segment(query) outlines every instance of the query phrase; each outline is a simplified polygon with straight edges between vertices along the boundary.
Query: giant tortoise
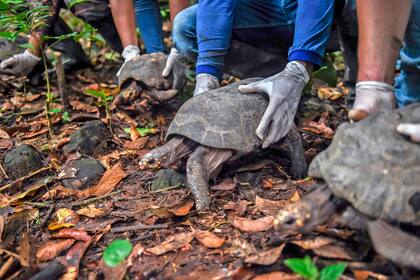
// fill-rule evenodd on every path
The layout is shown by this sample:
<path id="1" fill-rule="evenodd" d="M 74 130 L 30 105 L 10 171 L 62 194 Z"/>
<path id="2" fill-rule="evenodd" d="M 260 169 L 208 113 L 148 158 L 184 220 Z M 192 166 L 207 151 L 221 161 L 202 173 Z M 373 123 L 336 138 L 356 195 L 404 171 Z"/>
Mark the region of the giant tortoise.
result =
<path id="1" fill-rule="evenodd" d="M 219 172 L 224 162 L 235 159 L 256 150 L 263 142 L 254 134 L 268 104 L 268 98 L 261 94 L 244 94 L 239 92 L 238 86 L 259 80 L 253 77 L 218 89 L 209 91 L 194 97 L 186 102 L 179 110 L 169 127 L 166 137 L 169 142 L 145 155 L 140 162 L 141 167 L 145 168 L 149 167 L 169 166 L 181 158 L 189 156 L 187 163 L 187 178 L 189 186 L 196 200 L 196 208 L 201 211 L 210 208 L 210 197 L 208 187 L 209 178 L 215 178 Z M 303 152 L 301 138 L 299 133 L 295 127 L 286 135 L 284 143 L 291 158 L 291 175 L 300 178 L 306 176 L 307 167 Z"/>
<path id="2" fill-rule="evenodd" d="M 301 201 L 289 205 L 278 212 L 275 222 L 279 231 L 308 232 L 318 225 L 326 221 L 335 213 L 353 213 L 353 221 L 358 220 L 364 223 L 356 223 L 367 229 L 373 245 L 377 252 L 395 262 L 420 269 L 420 239 L 402 229 L 414 226 L 420 226 L 420 145 L 397 133 L 396 128 L 399 123 L 420 123 L 420 104 L 416 104 L 391 112 L 383 112 L 373 115 L 358 123 L 340 125 L 330 146 L 316 157 L 311 164 L 309 170 L 309 175 L 319 179 L 313 191 L 307 194 Z"/>

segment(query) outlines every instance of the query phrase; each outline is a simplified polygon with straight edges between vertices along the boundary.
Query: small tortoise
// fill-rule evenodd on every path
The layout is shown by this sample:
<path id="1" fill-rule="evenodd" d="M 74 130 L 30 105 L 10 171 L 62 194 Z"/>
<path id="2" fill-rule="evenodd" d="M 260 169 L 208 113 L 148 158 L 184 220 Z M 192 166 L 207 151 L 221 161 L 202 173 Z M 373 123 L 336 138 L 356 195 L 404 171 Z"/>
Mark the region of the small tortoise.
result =
<path id="1" fill-rule="evenodd" d="M 417 228 L 420 224 L 420 145 L 412 142 L 396 132 L 396 128 L 399 123 L 420 123 L 420 104 L 414 104 L 393 112 L 384 112 L 376 114 L 358 123 L 350 124 L 343 124 L 338 128 L 334 139 L 329 147 L 315 158 L 309 167 L 309 175 L 321 179 L 319 184 L 299 202 L 289 205 L 278 212 L 275 223 L 280 231 L 289 232 L 309 232 L 316 226 L 326 221 L 336 212 L 349 213 L 354 213 L 352 221 L 358 220 L 364 223 L 357 223 L 367 230 L 374 246 L 378 253 L 399 264 L 420 268 L 420 239 L 401 229 L 406 227 Z"/>
<path id="2" fill-rule="evenodd" d="M 119 85 L 122 90 L 119 98 L 124 99 L 117 102 L 120 103 L 126 103 L 133 100 L 138 97 L 143 90 L 151 97 L 159 101 L 166 101 L 176 96 L 177 90 L 173 88 L 182 88 L 186 83 L 186 79 L 183 75 L 180 81 L 174 80 L 171 73 L 167 78 L 162 77 L 162 72 L 165 66 L 168 56 L 163 53 L 153 53 L 151 54 L 145 54 L 136 57 L 126 63 L 119 74 Z"/>
<path id="3" fill-rule="evenodd" d="M 255 78 L 245 80 L 214 90 L 206 92 L 187 101 L 179 110 L 169 127 L 166 137 L 169 142 L 145 155 L 140 162 L 141 168 L 156 168 L 162 165 L 167 166 L 188 155 L 187 168 L 187 178 L 189 186 L 196 200 L 196 208 L 202 211 L 210 208 L 210 197 L 208 187 L 209 178 L 215 178 L 219 172 L 224 162 L 228 160 L 232 160 L 256 150 L 262 143 L 254 133 L 268 104 L 267 98 L 259 94 L 241 94 L 238 89 L 239 85 L 259 80 Z M 299 132 L 294 128 L 285 138 L 286 149 L 291 158 L 291 176 L 301 178 L 306 175 L 307 167 L 303 152 L 302 144 Z"/>

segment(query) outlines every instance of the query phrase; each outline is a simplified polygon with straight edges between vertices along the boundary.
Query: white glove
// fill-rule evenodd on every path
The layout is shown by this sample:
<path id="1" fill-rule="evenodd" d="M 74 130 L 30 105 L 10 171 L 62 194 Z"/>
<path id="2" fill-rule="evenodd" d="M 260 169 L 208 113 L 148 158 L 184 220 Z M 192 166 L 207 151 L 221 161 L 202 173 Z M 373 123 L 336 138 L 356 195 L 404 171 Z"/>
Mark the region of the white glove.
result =
<path id="1" fill-rule="evenodd" d="M 36 65 L 41 59 L 41 58 L 31 53 L 27 50 L 25 50 L 25 52 L 18 54 L 14 55 L 11 57 L 1 62 L 0 67 L 3 71 L 2 72 L 9 74 L 19 76 L 17 75 L 22 75 L 26 76 L 27 75 L 33 70 Z"/>
<path id="2" fill-rule="evenodd" d="M 417 142 L 420 143 L 420 124 L 404 123 L 397 125 L 397 131 L 402 134 L 409 136 L 413 142 Z"/>
<path id="3" fill-rule="evenodd" d="M 116 75 L 118 77 L 125 66 L 127 62 L 128 62 L 137 56 L 140 55 L 140 50 L 138 46 L 134 45 L 127 45 L 129 46 L 125 47 L 121 55 L 124 59 L 124 62 L 120 68 Z"/>
<path id="4" fill-rule="evenodd" d="M 218 78 L 212 75 L 201 73 L 203 74 L 198 74 L 196 77 L 196 84 L 195 88 L 194 95 L 195 96 L 207 91 L 215 89 L 220 87 L 220 84 Z"/>
<path id="5" fill-rule="evenodd" d="M 277 74 L 260 81 L 251 83 L 247 85 L 240 85 L 238 90 L 244 93 L 254 93 L 259 92 L 268 94 L 269 99 L 269 103 L 255 133 L 263 142 L 262 147 L 265 148 L 277 142 L 285 136 L 290 130 L 294 124 L 294 119 L 303 90 L 310 78 L 305 66 L 296 61 L 293 61 L 288 63 L 283 71 Z"/>
<path id="6" fill-rule="evenodd" d="M 185 84 L 186 80 L 185 79 L 186 76 L 185 71 L 185 67 L 183 63 L 182 62 L 181 57 L 177 49 L 175 48 L 171 48 L 171 50 L 167 60 L 166 63 L 164 70 L 162 71 L 162 75 L 165 79 L 166 78 L 172 73 L 173 77 L 173 84 L 172 89 L 180 90 Z"/>
<path id="7" fill-rule="evenodd" d="M 354 104 L 353 109 L 349 111 L 349 118 L 354 121 L 358 121 L 365 118 L 369 115 L 383 110 L 390 111 L 396 107 L 396 103 L 394 93 L 394 87 L 386 83 L 374 81 L 363 81 L 356 84 L 356 96 Z"/>

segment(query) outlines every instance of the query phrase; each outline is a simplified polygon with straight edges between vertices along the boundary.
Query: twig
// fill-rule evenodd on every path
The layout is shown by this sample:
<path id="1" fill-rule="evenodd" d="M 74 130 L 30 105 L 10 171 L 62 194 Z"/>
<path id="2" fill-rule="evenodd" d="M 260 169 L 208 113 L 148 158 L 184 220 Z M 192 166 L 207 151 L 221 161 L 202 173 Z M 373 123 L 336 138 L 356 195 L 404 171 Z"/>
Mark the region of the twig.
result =
<path id="1" fill-rule="evenodd" d="M 0 253 L 4 252 L 5 253 L 10 256 L 16 258 L 18 261 L 19 259 L 20 258 L 18 254 L 12 252 L 5 249 L 0 249 Z"/>
<path id="2" fill-rule="evenodd" d="M 145 225 L 141 224 L 140 225 L 128 226 L 123 227 L 119 227 L 111 229 L 111 232 L 114 233 L 130 231 L 141 230 L 161 229 L 165 229 L 169 227 L 167 224 L 146 225 Z"/>
<path id="3" fill-rule="evenodd" d="M 56 55 L 56 71 L 58 84 L 58 88 L 60 93 L 61 100 L 63 107 L 63 112 L 68 112 L 70 107 L 68 93 L 66 89 L 66 85 L 65 74 L 63 65 L 62 61 L 62 57 L 61 53 L 57 52 Z"/>
<path id="4" fill-rule="evenodd" d="M 51 207 L 51 204 L 47 202 L 35 202 L 25 201 L 24 204 L 27 205 L 36 207 L 41 208 L 47 208 Z"/>
<path id="5" fill-rule="evenodd" d="M 53 213 L 55 209 L 55 204 L 53 204 L 48 211 L 42 221 L 40 225 L 40 228 L 44 228 L 46 225 L 48 221 Z"/>
<path id="6" fill-rule="evenodd" d="M 3 174 L 4 175 L 6 179 L 10 179 L 9 178 L 2 165 L 1 160 L 0 163 L 0 169 Z"/>
<path id="7" fill-rule="evenodd" d="M 67 207 L 81 206 L 84 205 L 92 203 L 105 198 L 118 194 L 122 192 L 123 192 L 123 190 L 120 190 L 106 194 L 102 196 L 92 198 L 80 201 L 76 201 L 71 203 L 66 203 Z"/>
<path id="8" fill-rule="evenodd" d="M 17 184 L 22 182 L 30 178 L 39 174 L 52 168 L 52 165 L 50 164 L 46 166 L 32 172 L 12 182 L 1 187 L 0 188 L 0 192 L 1 192 L 10 188 Z"/>

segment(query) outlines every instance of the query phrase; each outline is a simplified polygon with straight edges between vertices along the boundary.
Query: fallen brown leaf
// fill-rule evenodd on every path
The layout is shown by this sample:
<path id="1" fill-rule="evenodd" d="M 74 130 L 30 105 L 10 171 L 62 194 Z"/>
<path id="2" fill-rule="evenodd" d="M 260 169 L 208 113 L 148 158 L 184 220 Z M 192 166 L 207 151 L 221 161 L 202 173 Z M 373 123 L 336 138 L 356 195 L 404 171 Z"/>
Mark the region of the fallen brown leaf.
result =
<path id="1" fill-rule="evenodd" d="M 190 232 L 186 233 L 182 233 L 171 236 L 166 240 L 160 244 L 151 248 L 145 250 L 155 255 L 161 255 L 167 253 L 167 252 L 176 250 L 181 248 L 187 245 L 192 241 L 194 237 L 194 233 Z"/>
<path id="2" fill-rule="evenodd" d="M 291 201 L 289 202 L 298 202 L 301 198 L 301 196 L 298 191 L 295 191 L 293 195 L 291 196 L 289 200 Z"/>
<path id="3" fill-rule="evenodd" d="M 60 240 L 48 241 L 39 248 L 36 254 L 36 259 L 37 257 L 38 262 L 45 262 L 54 258 L 59 255 L 64 251 L 71 247 L 75 241 L 70 239 L 66 239 L 68 240 Z"/>
<path id="4" fill-rule="evenodd" d="M 85 241 L 86 242 L 91 240 L 91 238 L 87 233 L 87 232 L 82 230 L 76 229 L 64 228 L 66 229 L 62 229 L 58 232 L 52 235 L 51 237 L 57 239 L 72 239 L 76 240 Z"/>
<path id="5" fill-rule="evenodd" d="M 356 280 L 366 280 L 371 279 L 384 280 L 388 280 L 389 278 L 387 276 L 370 271 L 362 270 L 353 270 L 353 274 Z"/>
<path id="6" fill-rule="evenodd" d="M 274 271 L 276 272 L 271 272 L 269 273 L 256 276 L 253 280 L 299 280 L 301 279 L 298 275 L 290 274 L 278 271 Z"/>
<path id="7" fill-rule="evenodd" d="M 275 263 L 280 257 L 285 245 L 285 243 L 275 248 L 264 251 L 250 256 L 245 259 L 245 262 L 248 263 L 262 265 L 271 265 Z"/>
<path id="8" fill-rule="evenodd" d="M 332 244 L 335 242 L 333 239 L 321 236 L 311 239 L 303 240 L 297 240 L 290 242 L 306 250 L 311 250 L 323 247 L 324 246 Z"/>
<path id="9" fill-rule="evenodd" d="M 327 258 L 336 259 L 349 260 L 349 261 L 354 259 L 354 258 L 351 254 L 350 250 L 345 247 L 344 245 L 336 244 L 328 244 L 330 245 L 322 246 L 323 247 L 313 249 L 313 251 L 316 255 Z"/>
<path id="10" fill-rule="evenodd" d="M 194 204 L 194 202 L 192 201 L 187 201 L 187 202 L 180 204 L 182 205 L 177 205 L 168 209 L 167 210 L 172 213 L 176 216 L 184 216 L 188 215 L 190 211 Z"/>
<path id="11" fill-rule="evenodd" d="M 51 231 L 59 229 L 66 227 L 72 227 L 79 223 L 79 217 L 77 213 L 70 209 L 64 208 L 59 208 L 53 215 L 52 220 L 48 225 L 48 230 L 52 230 Z"/>
<path id="12" fill-rule="evenodd" d="M 40 135 L 47 134 L 49 131 L 47 127 L 44 128 L 39 130 L 26 133 L 21 136 L 22 139 L 29 139 Z"/>
<path id="13" fill-rule="evenodd" d="M 101 196 L 106 194 L 114 190 L 114 189 L 122 179 L 124 179 L 127 175 L 121 167 L 121 163 L 118 163 L 110 169 L 106 171 L 98 184 L 95 187 L 89 188 L 76 193 L 79 198 L 84 198 L 90 196 Z"/>
<path id="14" fill-rule="evenodd" d="M 0 128 L 0 138 L 3 139 L 10 139 L 10 137 L 8 133 Z"/>
<path id="15" fill-rule="evenodd" d="M 66 266 L 67 270 L 65 274 L 59 279 L 63 280 L 76 280 L 78 276 L 80 262 L 84 255 L 87 249 L 93 241 L 85 242 L 81 241 L 77 241 L 74 245 L 68 252 L 65 257 L 64 265 Z M 98 235 L 97 238 L 103 237 L 102 236 L 102 235 Z"/>
<path id="16" fill-rule="evenodd" d="M 105 264 L 103 260 L 104 259 L 101 259 L 99 265 L 100 271 L 101 269 L 105 279 L 106 280 L 122 280 L 126 274 L 128 266 L 126 261 L 124 261 L 118 265 L 114 267 L 110 267 Z"/>
<path id="17" fill-rule="evenodd" d="M 223 204 L 223 209 L 228 210 L 234 210 L 239 216 L 243 216 L 246 212 L 248 206 L 248 202 L 245 200 L 241 200 L 237 202 L 231 201 L 227 202 L 224 206 Z"/>
<path id="18" fill-rule="evenodd" d="M 234 189 L 235 189 L 236 185 L 232 179 L 231 178 L 227 178 L 229 179 L 226 179 L 219 184 L 211 186 L 210 189 L 214 191 L 230 191 Z"/>
<path id="19" fill-rule="evenodd" d="M 124 144 L 124 148 L 130 150 L 140 150 L 143 148 L 144 148 L 148 141 L 148 137 L 142 137 L 132 141 L 126 141 Z"/>
<path id="20" fill-rule="evenodd" d="M 256 196 L 255 201 L 255 205 L 258 210 L 263 213 L 267 215 L 272 215 L 276 214 L 279 210 L 288 204 L 288 202 L 283 200 L 276 201 L 272 200 L 265 199 L 258 196 Z"/>
<path id="21" fill-rule="evenodd" d="M 194 237 L 206 247 L 209 248 L 217 248 L 221 247 L 224 243 L 225 242 L 225 238 L 218 237 L 218 236 L 208 231 L 195 231 L 194 233 Z"/>
<path id="22" fill-rule="evenodd" d="M 314 121 L 310 121 L 306 126 L 301 129 L 303 130 L 317 135 L 321 135 L 327 138 L 332 138 L 334 134 L 334 132 L 331 128 L 326 126 L 324 123 L 319 123 Z"/>
<path id="23" fill-rule="evenodd" d="M 4 139 L 0 139 L 0 149 L 8 149 L 12 147 L 13 145 L 13 141 L 10 139 L 2 138 Z"/>
<path id="24" fill-rule="evenodd" d="M 70 104 L 74 110 L 79 110 L 84 111 L 90 113 L 95 113 L 99 112 L 99 109 L 96 107 L 82 102 L 77 100 L 72 100 L 71 99 Z"/>
<path id="25" fill-rule="evenodd" d="M 320 99 L 329 100 L 336 100 L 344 96 L 344 93 L 343 93 L 339 91 L 334 87 L 335 88 L 329 87 L 322 87 L 324 88 L 319 88 L 317 94 Z"/>
<path id="26" fill-rule="evenodd" d="M 31 257 L 31 250 L 32 252 L 31 245 L 30 235 L 28 232 L 24 232 L 20 240 L 19 257 L 20 264 L 24 267 L 28 267 L 30 266 L 32 262 Z"/>
<path id="27" fill-rule="evenodd" d="M 271 216 L 264 217 L 259 219 L 253 220 L 240 217 L 231 215 L 229 219 L 232 225 L 242 231 L 247 232 L 259 232 L 264 231 L 272 227 L 274 218 Z"/>
<path id="28" fill-rule="evenodd" d="M 92 204 L 87 207 L 80 209 L 77 212 L 77 214 L 84 216 L 86 216 L 90 218 L 94 218 L 100 216 L 101 216 L 106 212 L 102 209 L 100 209 L 96 208 L 94 204 Z"/>

